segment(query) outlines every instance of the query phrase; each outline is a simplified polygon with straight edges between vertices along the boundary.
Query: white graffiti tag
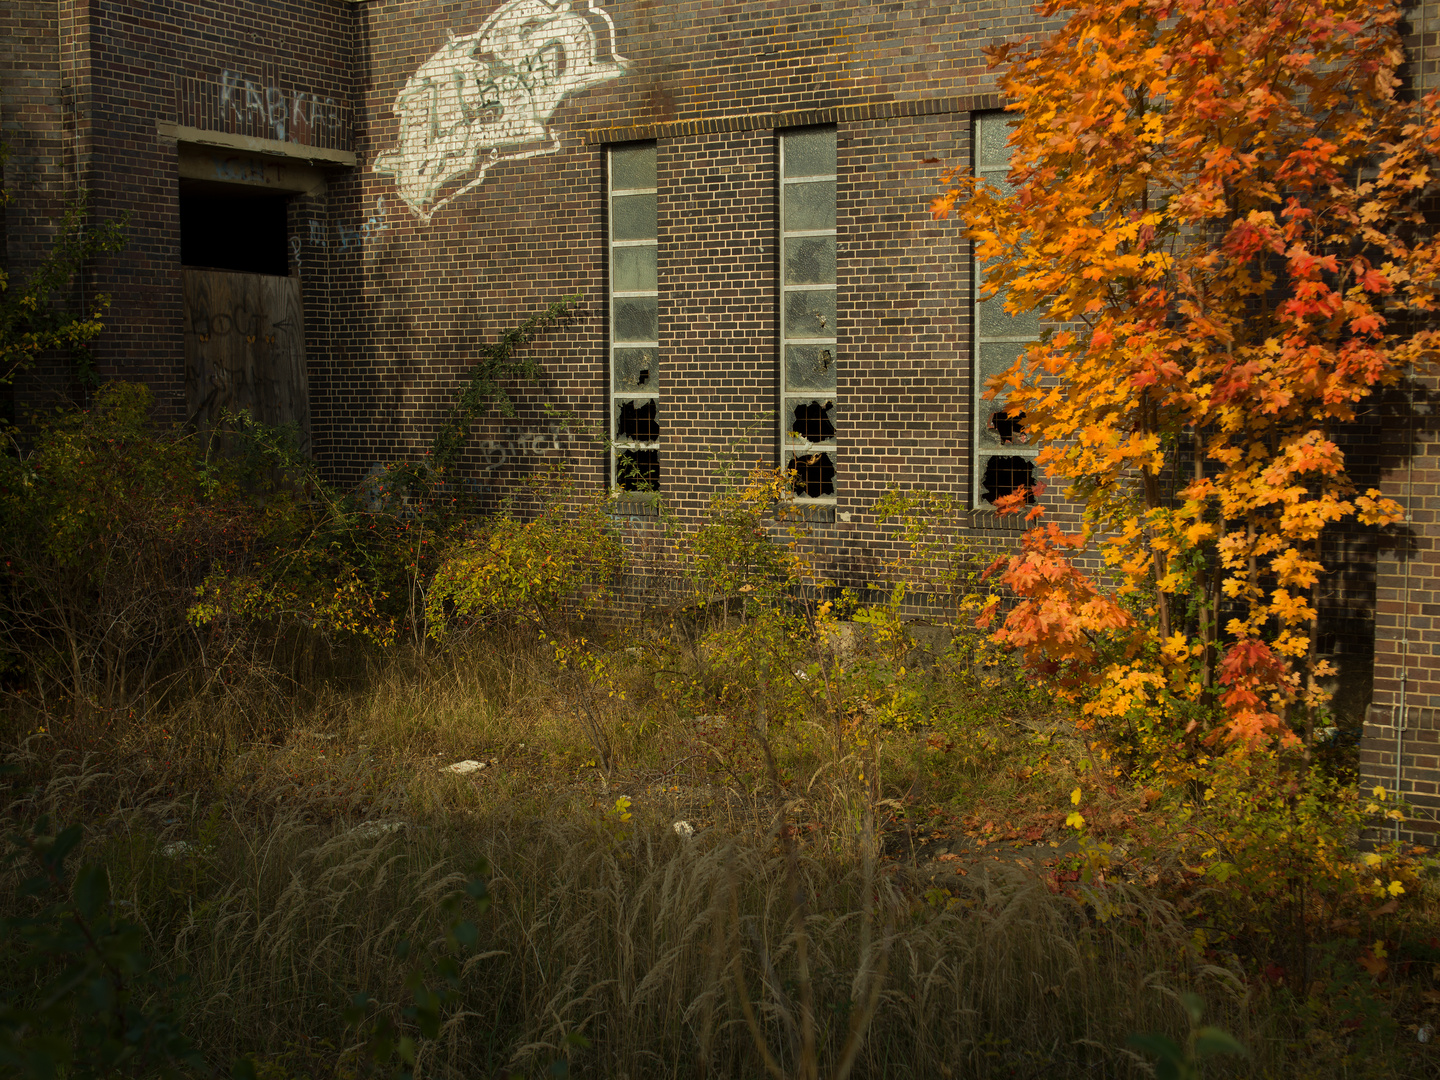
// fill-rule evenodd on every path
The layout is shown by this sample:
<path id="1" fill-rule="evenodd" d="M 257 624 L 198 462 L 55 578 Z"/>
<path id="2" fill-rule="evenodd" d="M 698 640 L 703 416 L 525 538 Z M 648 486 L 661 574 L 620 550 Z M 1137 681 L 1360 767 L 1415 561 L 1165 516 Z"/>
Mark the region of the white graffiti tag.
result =
<path id="1" fill-rule="evenodd" d="M 497 163 L 557 152 L 559 148 L 547 125 L 563 97 L 626 73 L 628 62 L 616 52 L 614 27 L 609 15 L 589 0 L 581 11 L 568 0 L 508 0 L 475 33 L 451 38 L 412 75 L 396 99 L 394 110 L 400 120 L 400 145 L 376 159 L 375 172 L 394 177 L 400 195 L 425 224 L 442 205 L 482 183 L 488 170 Z M 606 56 L 601 54 L 597 29 L 606 37 Z"/>

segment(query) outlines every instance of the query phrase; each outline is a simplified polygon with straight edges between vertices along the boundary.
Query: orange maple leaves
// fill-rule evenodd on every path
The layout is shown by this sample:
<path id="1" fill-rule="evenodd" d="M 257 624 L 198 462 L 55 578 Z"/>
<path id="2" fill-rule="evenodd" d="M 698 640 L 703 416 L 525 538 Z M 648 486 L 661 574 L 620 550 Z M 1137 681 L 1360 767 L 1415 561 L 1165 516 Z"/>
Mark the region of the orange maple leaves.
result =
<path id="1" fill-rule="evenodd" d="M 1440 95 L 1412 103 L 1399 94 L 1399 5 L 1390 0 L 1050 0 L 1038 13 L 1069 20 L 1049 39 L 991 50 L 1013 113 L 1011 196 L 958 173 L 931 208 L 937 218 L 958 211 L 980 260 L 993 261 L 986 287 L 1005 291 L 1007 311 L 1041 310 L 1052 330 L 992 384 L 1041 445 L 1040 464 L 1086 506 L 1085 526 L 1071 538 L 1045 526 L 1002 571 L 1022 600 L 996 634 L 1057 679 L 1130 686 L 1100 711 L 1155 707 L 1160 686 L 1219 704 L 1231 739 L 1290 738 L 1292 707 L 1318 701 L 1314 592 L 1325 571 L 1322 541 L 1326 530 L 1350 521 L 1374 527 L 1398 520 L 1401 508 L 1375 491 L 1357 492 L 1336 433 L 1378 387 L 1397 384 L 1409 367 L 1433 363 L 1440 348 L 1435 319 L 1440 247 L 1421 210 L 1440 147 Z M 1073 555 L 1095 539 L 1119 587 L 1113 598 L 1073 566 Z M 1150 597 L 1154 623 L 1139 626 L 1117 601 L 1137 592 Z"/>

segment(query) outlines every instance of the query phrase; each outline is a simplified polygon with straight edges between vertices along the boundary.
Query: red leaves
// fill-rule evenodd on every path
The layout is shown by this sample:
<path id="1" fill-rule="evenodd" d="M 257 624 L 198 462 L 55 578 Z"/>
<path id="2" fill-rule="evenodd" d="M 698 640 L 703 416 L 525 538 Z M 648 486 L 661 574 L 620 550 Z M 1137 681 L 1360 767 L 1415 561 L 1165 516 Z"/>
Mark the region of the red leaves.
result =
<path id="1" fill-rule="evenodd" d="M 1227 741 L 1258 742 L 1277 734 L 1291 741 L 1295 738 L 1283 729 L 1283 719 L 1268 704 L 1266 691 L 1283 683 L 1289 672 L 1288 664 L 1265 643 L 1254 639 L 1241 639 L 1225 653 L 1220 665 L 1219 682 L 1228 689 L 1220 697 L 1231 718 L 1225 733 Z"/>
<path id="2" fill-rule="evenodd" d="M 937 217 L 957 212 L 1010 309 L 1047 311 L 1053 323 L 1084 327 L 1052 334 L 997 382 L 995 392 L 1015 414 L 1024 413 L 1044 470 L 1084 492 L 1124 591 L 1152 596 L 1155 625 L 1139 627 L 1071 561 L 1083 541 L 1048 525 L 1027 535 L 1023 551 L 998 571 L 1020 600 L 996 634 L 1067 685 L 1130 685 L 1113 708 L 1151 707 L 1149 686 L 1184 695 L 1218 683 L 1233 740 L 1273 739 L 1284 730 L 1285 711 L 1302 698 L 1296 673 L 1310 662 L 1308 586 L 1323 573 L 1319 543 L 1325 529 L 1353 517 L 1375 524 L 1393 520 L 1393 506 L 1355 491 L 1332 427 L 1353 420 L 1357 405 L 1412 365 L 1440 359 L 1440 334 L 1429 329 L 1439 305 L 1440 239 L 1424 214 L 1440 171 L 1440 95 L 1419 106 L 1397 100 L 1399 3 L 1387 0 L 1050 0 L 1045 13 L 1068 20 L 1050 39 L 990 51 L 1014 116 L 1011 198 L 962 180 L 931 205 Z M 1195 479 L 1176 496 L 1165 493 L 1176 446 L 1196 448 Z M 1203 610 L 1204 647 L 1186 639 L 1201 630 L 1165 613 Z M 1175 675 L 1201 655 L 1218 680 Z"/>
<path id="3" fill-rule="evenodd" d="M 1063 533 L 1051 522 L 1025 533 L 1021 554 L 997 561 L 990 569 L 1022 599 L 994 634 L 996 641 L 1022 651 L 1028 666 L 1068 688 L 1091 684 L 1100 674 L 1095 665 L 1098 639 L 1132 627 L 1132 619 L 1073 564 L 1068 553 L 1085 547 L 1084 536 Z M 977 625 L 988 626 L 995 610 L 990 607 Z"/>

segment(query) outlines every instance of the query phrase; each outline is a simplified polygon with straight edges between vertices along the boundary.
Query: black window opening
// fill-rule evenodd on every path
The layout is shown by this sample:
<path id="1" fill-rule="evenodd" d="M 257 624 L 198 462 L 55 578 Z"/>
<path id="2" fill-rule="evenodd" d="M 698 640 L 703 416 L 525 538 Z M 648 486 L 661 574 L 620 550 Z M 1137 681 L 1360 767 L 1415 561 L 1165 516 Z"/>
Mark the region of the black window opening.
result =
<path id="1" fill-rule="evenodd" d="M 181 263 L 185 266 L 288 277 L 287 198 L 270 194 L 252 195 L 247 192 L 232 194 L 216 187 L 187 189 L 183 186 L 180 195 L 180 223 Z"/>
<path id="2" fill-rule="evenodd" d="M 791 459 L 792 473 L 794 477 L 794 490 L 797 496 L 816 498 L 835 495 L 834 477 L 835 467 L 832 455 L 825 453 L 815 453 L 804 456 L 796 456 Z"/>
<path id="3" fill-rule="evenodd" d="M 1002 445 L 1022 445 L 1028 443 L 1028 436 L 1024 429 L 1025 416 L 1023 412 L 1013 416 L 1005 412 L 996 412 L 991 415 L 989 425 Z"/>
<path id="4" fill-rule="evenodd" d="M 1034 503 L 1035 472 L 1033 459 L 1014 456 L 992 456 L 985 459 L 985 469 L 981 482 L 981 491 L 986 501 L 993 504 L 1023 488 L 1026 492 L 1025 503 Z"/>
<path id="5" fill-rule="evenodd" d="M 619 450 L 616 454 L 616 485 L 625 491 L 653 491 L 659 488 L 659 452 L 655 450 Z"/>
<path id="6" fill-rule="evenodd" d="M 835 441 L 836 435 L 833 419 L 834 401 L 811 401 L 797 404 L 794 409 L 790 431 L 792 435 L 811 443 Z"/>
<path id="7" fill-rule="evenodd" d="M 648 443 L 658 441 L 660 432 L 658 419 L 657 400 L 651 399 L 643 402 L 633 401 L 621 402 L 617 420 L 616 438 L 628 441 Z"/>

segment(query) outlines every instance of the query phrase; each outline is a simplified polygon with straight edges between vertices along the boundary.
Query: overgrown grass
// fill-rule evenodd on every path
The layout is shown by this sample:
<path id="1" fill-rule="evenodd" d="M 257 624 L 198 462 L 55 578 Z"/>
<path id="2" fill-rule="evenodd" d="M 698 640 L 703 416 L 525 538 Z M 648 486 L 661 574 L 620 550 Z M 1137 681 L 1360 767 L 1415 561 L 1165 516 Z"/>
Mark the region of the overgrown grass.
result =
<path id="1" fill-rule="evenodd" d="M 1187 1032 L 1180 993 L 1196 991 L 1253 1056 L 1214 1067 L 1223 1075 L 1426 1076 L 1436 1063 L 1411 1028 L 1427 1022 L 1428 971 L 1371 977 L 1341 947 L 1315 943 L 1329 980 L 1319 989 L 1287 986 L 1198 934 L 1192 910 L 1206 885 L 1165 872 L 1165 858 L 1112 857 L 1096 875 L 1083 873 L 1061 819 L 1073 786 L 1097 787 L 1103 838 L 1140 847 L 1145 801 L 1119 777 L 1110 796 L 1089 747 L 1018 683 L 941 663 L 924 670 L 930 723 L 886 731 L 878 750 L 840 742 L 822 710 L 770 719 L 762 738 L 751 715 L 694 715 L 683 696 L 658 692 L 653 652 L 591 647 L 608 659 L 600 694 L 581 688 L 529 632 L 496 633 L 458 653 L 399 656 L 347 681 L 311 686 L 307 703 L 247 724 L 257 734 L 223 753 L 199 709 L 102 745 L 75 727 L 26 736 L 40 718 L 13 710 L 9 821 L 82 821 L 85 856 L 107 867 L 114 903 L 144 928 L 147 954 L 164 978 L 189 975 L 183 1020 L 212 1062 L 251 1052 L 270 1077 L 363 1075 L 362 1037 L 344 1021 L 345 1003 L 362 990 L 401 1026 L 411 978 L 444 939 L 442 902 L 483 858 L 493 895 L 438 1039 L 421 1041 L 417 1076 L 537 1076 L 564 1061 L 575 1076 L 762 1076 L 767 1052 L 783 1076 L 832 1075 L 857 1015 L 868 1018 L 851 1076 L 1145 1076 L 1149 1067 L 1125 1042 L 1135 1032 Z M 672 675 L 706 676 L 718 660 L 698 642 L 667 655 Z M 1424 898 L 1403 934 L 1392 923 L 1381 936 L 1418 942 L 1433 901 Z M 460 758 L 496 763 L 466 776 L 441 770 Z M 19 906 L 13 870 L 1 894 L 7 914 Z M 880 767 L 857 780 L 857 759 Z"/>
<path id="2" fill-rule="evenodd" d="M 1359 793 L 1342 760 L 1271 750 L 1213 755 L 1179 716 L 1136 715 L 1103 732 L 1034 683 L 973 626 L 990 552 L 967 540 L 951 500 L 920 493 L 887 495 L 875 513 L 899 524 L 890 587 L 855 596 L 825 581 L 815 538 L 789 513 L 789 477 L 723 467 L 709 515 L 693 529 L 662 514 L 663 542 L 626 552 L 602 502 L 554 474 L 536 479 L 529 506 L 473 520 L 439 471 L 398 467 L 380 508 L 329 491 L 273 435 L 245 425 L 265 475 L 212 463 L 187 432 L 157 432 L 144 417 L 143 394 L 114 387 L 98 410 L 57 423 L 38 453 L 8 463 L 0 535 L 6 558 L 1 785 L 13 857 L 0 873 L 0 1062 L 18 1063 L 47 1022 L 78 1040 L 89 1017 L 112 1021 L 111 1064 L 152 1076 L 115 1003 L 177 1020 L 218 1072 L 247 1054 L 263 1077 L 594 1075 L 612 1077 L 1148 1076 L 1153 1068 L 1129 1036 L 1164 1032 L 1180 1069 L 1196 1045 L 1192 994 L 1250 1053 L 1205 1067 L 1244 1076 L 1433 1076 L 1440 1016 L 1440 906 L 1427 855 L 1397 846 L 1364 849 L 1360 830 L 1405 814 L 1385 792 Z M 676 605 L 636 625 L 596 627 L 594 616 L 621 567 L 676 585 Z M 79 836 L 80 875 L 65 879 L 62 836 Z M 98 963 L 86 919 L 128 966 Z M 64 966 L 88 955 L 84 980 Z"/>

